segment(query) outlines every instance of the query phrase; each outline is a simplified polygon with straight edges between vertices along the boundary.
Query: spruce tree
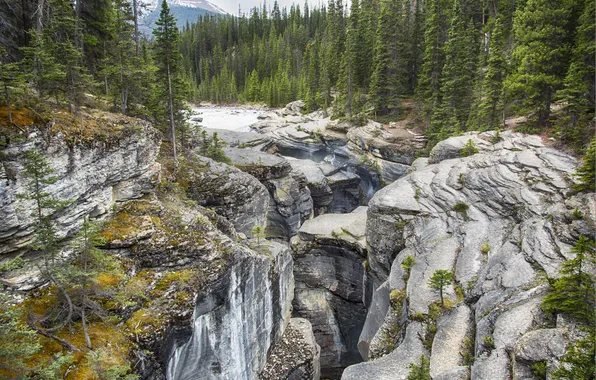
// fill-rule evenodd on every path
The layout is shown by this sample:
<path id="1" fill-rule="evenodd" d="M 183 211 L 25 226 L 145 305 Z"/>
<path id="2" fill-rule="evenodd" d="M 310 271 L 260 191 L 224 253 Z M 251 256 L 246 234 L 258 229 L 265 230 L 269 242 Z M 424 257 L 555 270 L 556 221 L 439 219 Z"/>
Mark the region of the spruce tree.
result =
<path id="1" fill-rule="evenodd" d="M 566 3 L 562 1 L 528 0 L 523 8 L 516 10 L 513 30 L 515 47 L 512 53 L 512 59 L 513 71 L 506 80 L 505 86 L 509 99 L 520 103 L 519 111 L 531 113 L 534 126 L 541 128 L 546 126 L 549 121 L 554 92 L 562 86 L 566 65 L 566 57 L 569 53 L 568 46 L 564 43 L 567 37 L 566 28 L 569 12 Z"/>
<path id="2" fill-rule="evenodd" d="M 562 313 L 575 317 L 579 320 L 589 324 L 594 323 L 595 313 L 595 295 L 594 280 L 586 268 L 589 262 L 594 263 L 594 242 L 582 234 L 570 252 L 576 255 L 574 258 L 564 262 L 559 272 L 561 275 L 552 285 L 552 291 L 545 297 L 542 307 L 545 311 L 553 314 Z"/>
<path id="3" fill-rule="evenodd" d="M 425 3 L 425 18 L 424 51 L 423 62 L 420 71 L 416 93 L 424 115 L 428 127 L 433 110 L 438 106 L 439 99 L 440 85 L 439 81 L 445 60 L 443 48 L 446 38 L 446 20 L 447 16 L 446 12 L 449 7 L 447 0 L 430 0 Z"/>
<path id="4" fill-rule="evenodd" d="M 406 58 L 401 55 L 406 52 L 405 31 L 405 3 L 401 0 L 382 0 L 377 30 L 373 66 L 373 70 L 370 93 L 375 111 L 379 114 L 395 113 L 398 108 L 398 97 L 404 93 L 404 84 L 407 80 Z"/>
<path id="5" fill-rule="evenodd" d="M 577 147 L 583 145 L 586 135 L 593 133 L 593 123 L 595 104 L 594 74 L 596 70 L 594 57 L 596 53 L 596 41 L 594 37 L 596 33 L 596 4 L 594 0 L 585 0 L 584 8 L 579 20 L 579 25 L 576 31 L 571 63 L 567 71 L 564 81 L 564 88 L 557 93 L 557 99 L 567 104 L 566 111 L 567 115 L 559 127 L 559 135 L 564 142 L 573 144 Z"/>
<path id="6" fill-rule="evenodd" d="M 435 271 L 432 276 L 429 280 L 428 283 L 431 289 L 439 291 L 440 295 L 441 305 L 442 308 L 444 305 L 444 299 L 443 294 L 444 288 L 451 284 L 453 280 L 452 274 L 450 271 L 441 269 Z"/>
<path id="7" fill-rule="evenodd" d="M 477 44 L 475 26 L 471 23 L 466 23 L 460 0 L 455 0 L 452 12 L 453 17 L 448 32 L 448 39 L 444 46 L 445 58 L 445 64 L 441 72 L 440 85 L 440 100 L 432 115 L 430 127 L 426 132 L 432 144 L 452 135 L 458 134 L 462 131 L 467 120 L 472 102 L 472 93 L 475 68 L 476 48 Z"/>
<path id="8" fill-rule="evenodd" d="M 16 62 L 10 62 L 9 57 L 4 48 L 0 44 L 0 88 L 2 91 L 4 99 L 4 103 L 7 109 L 7 115 L 9 123 L 13 123 L 11 106 L 12 108 L 13 95 L 14 91 L 18 89 L 23 83 L 23 76 Z"/>
<path id="9" fill-rule="evenodd" d="M 160 107 L 164 112 L 169 124 L 169 131 L 172 145 L 174 165 L 176 171 L 178 163 L 176 140 L 176 128 L 183 128 L 184 123 L 183 106 L 182 102 L 184 98 L 184 86 L 182 82 L 180 73 L 181 69 L 181 55 L 179 50 L 180 38 L 178 29 L 176 25 L 176 19 L 171 13 L 166 0 L 163 0 L 159 17 L 156 23 L 156 28 L 152 31 L 155 38 L 154 51 L 154 57 L 158 68 L 157 77 L 162 86 L 161 91 L 167 101 L 166 107 Z"/>
<path id="10" fill-rule="evenodd" d="M 473 118 L 468 128 L 474 130 L 485 130 L 498 128 L 501 123 L 503 110 L 503 82 L 506 71 L 506 58 L 504 53 L 505 43 L 505 27 L 503 21 L 503 17 L 498 16 L 492 24 L 488 46 L 488 56 L 487 65 L 481 82 L 480 101 L 478 108 L 477 115 L 471 115 Z"/>
<path id="11" fill-rule="evenodd" d="M 588 147 L 585 152 L 583 159 L 583 165 L 577 169 L 576 175 L 580 181 L 580 183 L 574 186 L 574 189 L 578 191 L 596 191 L 596 136 L 593 136 L 590 142 Z"/>

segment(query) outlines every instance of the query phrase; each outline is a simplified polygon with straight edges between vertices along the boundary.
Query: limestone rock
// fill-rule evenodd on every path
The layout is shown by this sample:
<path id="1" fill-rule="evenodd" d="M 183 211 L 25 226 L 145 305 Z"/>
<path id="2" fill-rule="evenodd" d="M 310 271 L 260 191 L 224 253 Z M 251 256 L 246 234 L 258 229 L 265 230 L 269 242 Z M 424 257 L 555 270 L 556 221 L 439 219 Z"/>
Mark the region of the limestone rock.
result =
<path id="1" fill-rule="evenodd" d="M 437 269 L 453 270 L 455 282 L 444 289 L 447 302 L 455 308 L 438 318 L 437 332 L 432 341 L 431 372 L 434 378 L 465 377 L 466 370 L 459 355 L 468 336 L 474 339 L 475 360 L 470 369 L 471 379 L 511 379 L 515 370 L 517 378 L 525 378 L 532 358 L 547 358 L 554 362 L 563 349 L 557 332 L 542 329 L 548 321 L 540 306 L 548 287 L 542 277 L 556 278 L 563 262 L 569 258 L 571 246 L 580 234 L 594 235 L 595 221 L 593 195 L 573 194 L 569 191 L 577 164 L 573 158 L 543 145 L 538 137 L 504 132 L 496 140 L 494 132 L 467 134 L 445 140 L 434 148 L 428 161 L 420 160 L 414 164 L 415 170 L 377 192 L 369 203 L 366 231 L 370 275 L 382 281 L 389 279 L 390 290 L 404 288 L 403 273 L 399 267 L 405 255 L 412 255 L 416 261 L 410 272 L 406 289 L 407 318 L 403 321 L 410 329 L 412 316 L 428 321 L 431 305 L 438 302 L 438 292 L 428 287 L 428 280 Z M 375 368 L 368 377 L 381 378 L 397 371 L 390 360 L 391 355 L 346 368 L 344 378 L 364 376 L 364 368 Z M 461 157 L 461 149 L 471 138 L 480 152 L 467 157 Z M 401 352 L 407 338 L 393 352 Z M 372 323 L 376 310 L 370 309 L 369 314 Z M 582 213 L 582 219 L 574 218 L 572 214 Z M 552 348 L 546 340 L 552 338 Z"/>
<path id="2" fill-rule="evenodd" d="M 180 170 L 188 196 L 203 206 L 211 208 L 234 224 L 236 231 L 249 235 L 253 227 L 258 225 L 264 226 L 269 205 L 269 194 L 264 185 L 251 175 L 231 166 L 216 162 L 210 159 L 196 155 L 192 155 L 187 166 Z"/>
<path id="3" fill-rule="evenodd" d="M 170 335 L 167 353 L 167 379 L 255 379 L 264 367 L 270 347 L 282 337 L 285 325 L 289 322 L 290 302 L 292 298 L 292 259 L 288 248 L 272 242 L 267 242 L 271 258 L 246 251 L 237 255 L 229 272 L 221 278 L 217 284 L 197 298 L 192 327 L 176 331 Z"/>
<path id="4" fill-rule="evenodd" d="M 468 349 L 463 342 L 466 338 L 471 339 L 472 319 L 471 311 L 464 303 L 450 311 L 439 319 L 437 326 L 437 331 L 433 340 L 430 361 L 430 372 L 433 379 L 439 376 L 439 375 L 461 370 L 462 354 L 464 350 Z"/>
<path id="5" fill-rule="evenodd" d="M 364 293 L 363 279 L 364 271 L 365 243 L 364 239 L 365 213 L 360 210 L 351 214 L 325 214 L 304 223 L 299 232 L 291 241 L 294 252 L 294 272 L 296 283 L 294 306 L 294 314 L 311 321 L 317 342 L 321 347 L 321 376 L 337 376 L 345 366 L 361 361 L 358 349 L 358 339 L 366 314 L 366 308 L 363 301 Z"/>
<path id="6" fill-rule="evenodd" d="M 341 379 L 346 380 L 377 379 L 375 380 L 406 380 L 410 370 L 409 365 L 412 363 L 418 363 L 421 356 L 427 356 L 428 354 L 423 346 L 419 336 L 423 334 L 424 328 L 420 322 L 412 322 L 407 327 L 405 337 L 403 341 L 394 351 L 387 355 L 375 360 L 350 366 L 344 370 Z"/>
<path id="7" fill-rule="evenodd" d="M 320 346 L 316 343 L 311 324 L 308 320 L 301 318 L 292 318 L 281 339 L 272 349 L 265 367 L 259 375 L 259 379 L 264 380 L 319 380 L 320 376 Z"/>
<path id="8" fill-rule="evenodd" d="M 26 193 L 25 187 L 28 180 L 22 176 L 26 152 L 34 149 L 44 154 L 58 180 L 43 190 L 58 199 L 71 201 L 65 210 L 54 213 L 51 217 L 56 234 L 61 239 L 76 233 L 82 224 L 85 216 L 99 217 L 107 214 L 115 203 L 137 198 L 152 191 L 159 181 L 160 165 L 155 162 L 161 140 L 160 134 L 149 123 L 136 121 L 133 123 L 130 118 L 123 117 L 117 122 L 122 123 L 108 140 L 95 139 L 88 143 L 67 143 L 65 136 L 59 133 L 44 139 L 38 134 L 34 134 L 25 142 L 11 144 L 2 150 L 3 159 L 0 169 L 0 255 L 16 251 L 30 244 L 33 238 L 33 227 L 34 219 L 31 215 L 34 201 L 22 199 L 16 195 Z"/>
<path id="9" fill-rule="evenodd" d="M 564 336 L 564 330 L 553 328 L 551 329 L 542 329 L 530 331 L 522 336 L 517 342 L 515 349 L 515 354 L 516 358 L 530 362 L 535 362 L 555 359 L 561 357 L 565 352 L 565 348 L 566 344 Z"/>

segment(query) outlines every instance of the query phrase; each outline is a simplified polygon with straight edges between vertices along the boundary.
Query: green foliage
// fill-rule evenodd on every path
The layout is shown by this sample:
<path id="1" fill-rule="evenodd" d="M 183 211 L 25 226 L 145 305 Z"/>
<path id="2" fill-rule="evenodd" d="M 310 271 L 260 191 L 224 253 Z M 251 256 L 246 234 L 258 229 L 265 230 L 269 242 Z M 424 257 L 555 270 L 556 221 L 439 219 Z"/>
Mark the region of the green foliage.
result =
<path id="1" fill-rule="evenodd" d="M 469 209 L 469 205 L 467 203 L 463 202 L 457 202 L 452 208 L 452 210 L 465 215 L 466 214 L 468 209 Z"/>
<path id="2" fill-rule="evenodd" d="M 460 173 L 458 176 L 458 183 L 462 185 L 465 185 L 465 175 L 464 173 Z"/>
<path id="3" fill-rule="evenodd" d="M 491 248 L 488 242 L 486 242 L 481 246 L 480 251 L 484 254 L 488 254 L 490 252 Z"/>
<path id="4" fill-rule="evenodd" d="M 430 363 L 429 359 L 424 356 L 421 356 L 418 364 L 412 363 L 409 365 L 410 371 L 408 375 L 407 380 L 431 380 L 430 371 Z"/>
<path id="5" fill-rule="evenodd" d="M 0 273 L 2 272 L 14 270 L 22 268 L 24 266 L 25 262 L 21 256 L 18 256 L 14 258 L 6 261 L 1 264 L 0 265 Z"/>
<path id="6" fill-rule="evenodd" d="M 407 255 L 403 260 L 401 264 L 401 268 L 404 269 L 404 278 L 407 282 L 408 277 L 409 278 L 412 267 L 414 266 L 416 262 L 415 258 L 411 255 Z"/>
<path id="7" fill-rule="evenodd" d="M 262 226 L 258 225 L 252 228 L 251 232 L 253 236 L 253 237 L 257 239 L 257 244 L 260 244 L 261 240 L 261 239 L 265 239 L 266 237 L 265 229 Z"/>
<path id="8" fill-rule="evenodd" d="M 210 139 L 204 130 L 201 132 L 200 153 L 202 155 L 211 158 L 216 161 L 224 163 L 231 163 L 231 159 L 226 155 L 223 149 L 226 145 L 224 141 L 218 137 L 218 133 L 214 131 Z"/>
<path id="9" fill-rule="evenodd" d="M 20 308 L 15 307 L 7 296 L 0 294 L 0 333 L 4 343 L 0 346 L 0 373 L 6 374 L 11 373 L 22 375 L 26 375 L 33 370 L 36 363 L 30 364 L 30 357 L 41 349 L 36 332 L 30 329 L 26 324 L 22 322 L 22 312 Z"/>
<path id="10" fill-rule="evenodd" d="M 583 158 L 583 165 L 577 169 L 576 174 L 577 178 L 580 180 L 580 184 L 574 185 L 574 189 L 578 191 L 592 191 L 592 192 L 596 190 L 596 136 L 593 136 Z"/>
<path id="11" fill-rule="evenodd" d="M 565 41 L 567 37 L 566 24 L 570 16 L 569 9 L 564 2 L 553 3 L 546 0 L 528 0 L 523 7 L 517 11 L 514 21 L 513 31 L 516 44 L 511 54 L 514 69 L 507 79 L 505 86 L 509 97 L 519 99 L 522 111 L 533 113 L 533 124 L 538 127 L 546 126 L 550 116 L 552 99 L 556 90 L 560 89 L 563 83 L 567 59 L 569 52 L 569 46 Z"/>
<path id="12" fill-rule="evenodd" d="M 488 350 L 489 354 L 490 354 L 495 347 L 494 339 L 491 334 L 483 337 L 483 343 L 484 347 Z"/>
<path id="13" fill-rule="evenodd" d="M 474 352 L 474 340 L 469 337 L 465 337 L 463 343 L 463 350 L 461 354 L 463 363 L 466 366 L 471 366 L 473 363 L 475 359 Z"/>
<path id="14" fill-rule="evenodd" d="M 28 180 L 25 186 L 25 192 L 17 195 L 20 198 L 34 201 L 35 205 L 34 209 L 31 215 L 36 219 L 35 228 L 36 239 L 33 248 L 40 251 L 51 252 L 56 248 L 57 239 L 51 221 L 51 214 L 67 206 L 69 202 L 57 199 L 47 192 L 46 188 L 57 181 L 57 177 L 53 175 L 54 171 L 47 161 L 43 154 L 35 149 L 32 149 L 26 152 L 26 160 L 24 166 L 23 177 Z"/>
<path id="15" fill-rule="evenodd" d="M 444 305 L 444 299 L 443 294 L 444 288 L 452 284 L 453 280 L 453 276 L 450 270 L 440 269 L 435 271 L 429 280 L 428 283 L 431 289 L 439 291 L 440 295 L 441 303 L 441 307 L 445 306 Z"/>
<path id="16" fill-rule="evenodd" d="M 573 219 L 579 220 L 583 219 L 583 214 L 577 207 L 573 209 L 572 215 Z"/>
<path id="17" fill-rule="evenodd" d="M 532 363 L 531 367 L 532 373 L 535 377 L 536 378 L 540 380 L 546 380 L 547 378 L 547 361 L 541 361 L 533 363 Z"/>
<path id="18" fill-rule="evenodd" d="M 588 262 L 594 262 L 594 242 L 585 236 L 581 235 L 571 251 L 576 256 L 573 258 L 564 262 L 560 271 L 561 276 L 551 284 L 552 288 L 543 301 L 542 307 L 545 312 L 554 314 L 558 313 L 562 313 L 570 315 L 579 320 L 590 324 L 594 320 L 596 303 L 595 296 L 594 281 L 591 275 L 584 270 Z"/>
<path id="19" fill-rule="evenodd" d="M 561 361 L 562 366 L 552 373 L 552 378 L 558 380 L 593 380 L 596 372 L 596 361 L 595 354 L 596 336 L 594 327 L 592 326 L 584 330 L 585 337 L 578 340 L 568 347 L 566 352 Z"/>
<path id="20" fill-rule="evenodd" d="M 473 140 L 472 139 L 468 139 L 468 140 L 464 146 L 460 149 L 460 154 L 462 157 L 466 157 L 479 153 L 479 151 L 476 146 Z"/>

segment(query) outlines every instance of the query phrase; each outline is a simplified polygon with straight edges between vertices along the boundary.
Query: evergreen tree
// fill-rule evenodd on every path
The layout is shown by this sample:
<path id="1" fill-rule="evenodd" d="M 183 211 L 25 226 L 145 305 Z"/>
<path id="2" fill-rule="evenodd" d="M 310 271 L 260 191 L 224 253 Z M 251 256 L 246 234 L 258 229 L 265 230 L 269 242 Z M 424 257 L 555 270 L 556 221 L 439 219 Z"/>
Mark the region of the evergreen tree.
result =
<path id="1" fill-rule="evenodd" d="M 506 58 L 504 53 L 505 41 L 505 28 L 503 22 L 503 17 L 498 16 L 492 25 L 488 47 L 488 60 L 483 79 L 481 82 L 480 101 L 476 115 L 471 115 L 472 119 L 468 129 L 475 130 L 497 129 L 501 123 L 503 110 L 503 82 L 506 70 Z"/>
<path id="2" fill-rule="evenodd" d="M 357 84 L 363 82 L 357 78 L 357 68 L 362 64 L 358 61 L 362 58 L 358 54 L 360 47 L 358 39 L 359 15 L 359 0 L 352 0 L 348 29 L 346 33 L 346 40 L 345 51 L 342 57 L 340 71 L 338 79 L 338 95 L 336 99 L 335 111 L 340 115 L 352 116 L 353 99 Z"/>
<path id="3" fill-rule="evenodd" d="M 451 284 L 453 280 L 452 273 L 447 270 L 436 270 L 433 274 L 431 278 L 429 279 L 428 283 L 431 289 L 439 291 L 440 295 L 441 305 L 443 308 L 444 304 L 444 299 L 443 294 L 444 288 Z"/>
<path id="4" fill-rule="evenodd" d="M 594 74 L 596 70 L 594 57 L 596 53 L 596 41 L 594 37 L 596 33 L 596 4 L 594 0 L 585 0 L 583 12 L 580 17 L 575 36 L 575 42 L 572 54 L 572 60 L 565 77 L 563 90 L 557 92 L 557 98 L 567 104 L 566 111 L 568 115 L 560 126 L 560 136 L 563 141 L 579 146 L 583 145 L 585 136 L 593 134 L 593 123 L 595 104 L 595 86 Z"/>
<path id="5" fill-rule="evenodd" d="M 381 114 L 393 113 L 397 111 L 398 105 L 398 97 L 405 92 L 404 84 L 407 80 L 407 71 L 406 67 L 407 61 L 402 55 L 406 51 L 405 32 L 405 3 L 401 0 L 382 0 L 377 30 L 371 87 L 370 92 L 375 111 Z"/>
<path id="6" fill-rule="evenodd" d="M 449 136 L 458 134 L 462 131 L 467 120 L 472 102 L 473 75 L 475 71 L 476 43 L 476 32 L 473 23 L 466 24 L 464 19 L 465 15 L 461 6 L 461 0 L 455 0 L 452 13 L 453 17 L 448 33 L 448 39 L 444 46 L 445 58 L 445 64 L 441 72 L 440 85 L 440 102 L 433 112 L 430 127 L 425 133 L 430 140 L 431 145 Z"/>
<path id="7" fill-rule="evenodd" d="M 545 298 L 542 307 L 546 312 L 553 313 L 564 313 L 572 316 L 581 321 L 591 324 L 595 322 L 595 296 L 594 281 L 591 275 L 585 269 L 589 261 L 594 263 L 594 242 L 582 234 L 570 252 L 575 254 L 574 258 L 564 262 L 560 271 L 561 277 L 556 280 L 552 285 L 552 290 Z"/>
<path id="8" fill-rule="evenodd" d="M 584 155 L 583 161 L 583 165 L 577 169 L 576 175 L 580 181 L 580 183 L 574 186 L 574 189 L 578 191 L 596 191 L 596 136 L 592 136 L 592 138 L 586 151 Z"/>
<path id="9" fill-rule="evenodd" d="M 439 81 L 444 63 L 444 54 L 443 47 L 446 37 L 446 9 L 448 8 L 447 1 L 443 0 L 430 0 L 425 3 L 425 20 L 424 51 L 423 62 L 420 71 L 416 93 L 424 115 L 427 126 L 430 122 L 430 117 L 434 109 L 438 106 L 440 89 L 440 83 Z"/>
<path id="10" fill-rule="evenodd" d="M 173 152 L 174 166 L 176 171 L 177 165 L 176 128 L 180 129 L 184 127 L 183 103 L 184 95 L 184 85 L 181 79 L 181 55 L 179 50 L 180 38 L 175 17 L 171 14 L 166 0 L 163 0 L 159 18 L 156 22 L 156 28 L 152 31 L 155 37 L 154 52 L 155 61 L 157 64 L 158 70 L 157 74 L 159 83 L 163 83 L 163 87 L 160 92 L 164 95 L 164 99 L 167 99 L 167 103 L 160 111 L 166 114 L 166 118 L 169 123 L 169 129 Z"/>
<path id="11" fill-rule="evenodd" d="M 23 76 L 16 62 L 10 62 L 8 55 L 4 48 L 0 44 L 0 84 L 3 94 L 9 123 L 13 123 L 11 108 L 13 99 L 13 94 L 23 83 Z"/>
<path id="12" fill-rule="evenodd" d="M 516 12 L 514 22 L 514 37 L 515 47 L 512 53 L 512 59 L 513 71 L 506 81 L 505 87 L 510 99 L 521 101 L 520 111 L 532 113 L 533 124 L 538 127 L 545 127 L 549 121 L 551 109 L 551 104 L 555 91 L 561 87 L 566 66 L 566 57 L 569 53 L 568 47 L 564 42 L 566 38 L 566 28 L 569 12 L 565 1 L 528 0 L 523 8 Z"/>

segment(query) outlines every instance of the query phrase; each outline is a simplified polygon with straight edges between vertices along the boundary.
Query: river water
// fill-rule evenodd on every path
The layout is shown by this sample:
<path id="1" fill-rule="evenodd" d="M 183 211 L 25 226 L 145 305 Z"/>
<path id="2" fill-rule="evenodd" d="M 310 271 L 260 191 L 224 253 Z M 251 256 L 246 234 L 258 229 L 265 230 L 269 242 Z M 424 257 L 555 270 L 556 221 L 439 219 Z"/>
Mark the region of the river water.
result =
<path id="1" fill-rule="evenodd" d="M 241 132 L 249 132 L 250 130 L 249 126 L 258 121 L 258 116 L 267 111 L 263 110 L 247 109 L 236 107 L 195 107 L 192 112 L 198 116 L 191 117 L 191 123 L 198 124 L 205 128 L 212 129 L 222 129 Z M 201 122 L 194 122 L 193 119 L 199 117 L 203 119 Z"/>

